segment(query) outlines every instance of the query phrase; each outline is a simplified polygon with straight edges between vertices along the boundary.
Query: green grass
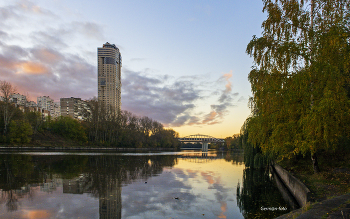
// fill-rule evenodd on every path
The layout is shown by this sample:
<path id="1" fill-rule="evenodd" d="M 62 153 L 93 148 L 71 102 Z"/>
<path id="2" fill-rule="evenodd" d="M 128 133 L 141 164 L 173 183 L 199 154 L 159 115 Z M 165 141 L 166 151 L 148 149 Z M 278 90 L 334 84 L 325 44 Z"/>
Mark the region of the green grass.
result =
<path id="1" fill-rule="evenodd" d="M 279 164 L 294 175 L 299 179 L 311 190 L 312 194 L 311 198 L 319 201 L 332 198 L 333 197 L 348 193 L 350 193 L 350 152 L 335 152 L 333 153 L 320 153 L 318 156 L 318 160 L 321 172 L 316 174 L 313 171 L 312 164 L 310 156 L 304 157 L 292 158 L 294 159 L 280 161 Z"/>

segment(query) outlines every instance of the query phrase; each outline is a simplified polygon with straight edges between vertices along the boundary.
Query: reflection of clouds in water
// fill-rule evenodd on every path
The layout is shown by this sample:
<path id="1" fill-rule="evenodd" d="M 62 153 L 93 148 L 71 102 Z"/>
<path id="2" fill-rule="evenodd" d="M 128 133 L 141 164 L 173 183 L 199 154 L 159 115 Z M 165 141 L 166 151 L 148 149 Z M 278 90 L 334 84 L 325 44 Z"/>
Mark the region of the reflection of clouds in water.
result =
<path id="1" fill-rule="evenodd" d="M 154 219 L 159 218 L 242 218 L 235 200 L 235 186 L 231 183 L 232 179 L 227 177 L 226 173 L 232 173 L 237 167 L 228 162 L 216 160 L 208 164 L 187 162 L 179 158 L 179 162 L 173 167 L 160 168 L 159 175 L 143 178 L 137 177 L 129 182 L 132 184 L 124 184 L 119 195 L 120 199 L 111 198 L 109 202 L 118 201 L 115 205 L 109 207 L 110 211 L 114 209 L 114 206 L 122 206 L 121 210 L 122 218 L 150 218 Z M 99 199 L 94 198 L 91 194 L 74 194 L 62 193 L 62 187 L 58 187 L 51 194 L 38 190 L 34 202 L 27 200 L 21 200 L 21 207 L 22 209 L 13 214 L 6 214 L 4 218 L 30 218 L 27 211 L 24 217 L 24 210 L 30 210 L 37 209 L 37 211 L 43 210 L 50 214 L 47 218 L 99 218 Z M 139 171 L 146 171 L 149 166 L 148 157 L 145 161 L 146 168 Z M 32 213 L 36 218 L 40 218 L 42 214 Z M 152 167 L 158 163 L 152 161 Z M 108 193 L 107 198 L 112 193 Z"/>
<path id="2" fill-rule="evenodd" d="M 211 172 L 202 172 L 201 174 L 206 181 L 211 185 L 215 183 L 214 177 L 212 176 L 214 173 L 210 171 Z"/>
<path id="3" fill-rule="evenodd" d="M 201 175 L 204 179 L 209 185 L 208 189 L 215 190 L 215 198 L 218 204 L 219 202 L 221 211 L 219 215 L 218 214 L 218 218 L 226 218 L 225 212 L 227 211 L 227 201 L 229 189 L 227 189 L 222 186 L 221 179 L 220 175 L 215 174 L 215 172 L 211 171 L 207 171 L 205 172 L 201 172 Z"/>
<path id="4" fill-rule="evenodd" d="M 146 184 L 142 181 L 123 187 L 122 198 L 123 202 L 122 217 L 139 218 L 160 218 L 169 217 L 190 218 L 203 217 L 203 213 L 208 218 L 227 218 L 228 210 L 228 203 L 232 206 L 233 199 L 227 197 L 234 192 L 228 188 L 224 188 L 220 173 L 215 171 L 204 171 L 194 168 L 176 168 L 165 168 L 163 173 L 155 177 L 149 178 Z"/>
<path id="5" fill-rule="evenodd" d="M 141 216 L 143 217 L 149 214 L 163 216 L 167 216 L 173 213 L 177 214 L 185 213 L 188 208 L 191 204 L 196 202 L 196 196 L 191 193 L 191 187 L 185 184 L 186 179 L 186 175 L 181 169 L 177 169 L 172 172 L 172 170 L 156 177 L 149 178 L 146 185 L 144 182 L 137 182 L 122 188 L 123 193 L 128 195 L 122 195 L 123 209 L 123 217 Z M 182 181 L 178 180 L 181 174 Z M 174 198 L 178 196 L 178 200 Z"/>
<path id="6" fill-rule="evenodd" d="M 0 205 L 0 218 L 22 218 L 26 219 L 37 218 L 56 218 L 60 219 L 71 218 L 99 218 L 99 200 L 91 196 L 91 194 L 79 194 L 79 195 L 63 193 L 63 187 L 57 187 L 57 189 L 49 193 L 37 190 L 34 200 L 32 199 L 25 198 L 18 200 L 22 209 L 14 212 L 7 212 L 7 210 Z"/>
<path id="7" fill-rule="evenodd" d="M 35 219 L 33 218 L 37 219 L 50 218 L 52 217 L 52 213 L 46 210 L 24 210 L 21 218 L 28 219 Z"/>
<path id="8" fill-rule="evenodd" d="M 189 178 L 195 178 L 197 175 L 197 171 L 189 169 L 187 171 Z"/>
<path id="9" fill-rule="evenodd" d="M 225 214 L 224 214 L 227 210 L 227 203 L 225 202 L 221 202 L 221 207 L 220 207 L 222 212 L 220 214 L 218 217 L 218 218 L 222 218 L 226 219 L 227 218 Z"/>

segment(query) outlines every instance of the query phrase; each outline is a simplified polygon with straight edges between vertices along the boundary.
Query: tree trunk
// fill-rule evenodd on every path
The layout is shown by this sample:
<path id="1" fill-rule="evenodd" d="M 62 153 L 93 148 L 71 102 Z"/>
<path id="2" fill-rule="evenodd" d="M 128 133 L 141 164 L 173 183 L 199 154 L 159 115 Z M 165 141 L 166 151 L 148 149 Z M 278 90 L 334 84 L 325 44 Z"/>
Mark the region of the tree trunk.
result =
<path id="1" fill-rule="evenodd" d="M 319 167 L 316 153 L 311 153 L 311 158 L 313 166 L 314 173 L 319 173 L 320 171 Z"/>

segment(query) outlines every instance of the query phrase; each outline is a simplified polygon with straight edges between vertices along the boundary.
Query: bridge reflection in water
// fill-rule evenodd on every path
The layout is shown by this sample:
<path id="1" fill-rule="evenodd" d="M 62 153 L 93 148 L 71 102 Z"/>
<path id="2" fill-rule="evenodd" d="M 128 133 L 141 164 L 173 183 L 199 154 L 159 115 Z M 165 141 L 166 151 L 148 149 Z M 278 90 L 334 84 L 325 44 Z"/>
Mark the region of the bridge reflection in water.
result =
<path id="1" fill-rule="evenodd" d="M 220 156 L 220 157 L 215 154 L 202 153 L 200 154 L 196 153 L 198 154 L 193 153 L 195 154 L 188 154 L 180 155 L 177 157 L 187 161 L 197 163 L 204 163 L 211 162 L 218 159 L 222 159 L 224 157 Z"/>
<path id="2" fill-rule="evenodd" d="M 208 143 L 225 143 L 225 140 L 223 139 L 215 138 L 211 136 L 207 135 L 200 134 L 196 134 L 194 135 L 190 135 L 182 138 L 178 138 L 179 141 L 182 142 L 200 142 L 202 145 L 202 150 L 203 152 L 207 152 L 208 150 Z"/>

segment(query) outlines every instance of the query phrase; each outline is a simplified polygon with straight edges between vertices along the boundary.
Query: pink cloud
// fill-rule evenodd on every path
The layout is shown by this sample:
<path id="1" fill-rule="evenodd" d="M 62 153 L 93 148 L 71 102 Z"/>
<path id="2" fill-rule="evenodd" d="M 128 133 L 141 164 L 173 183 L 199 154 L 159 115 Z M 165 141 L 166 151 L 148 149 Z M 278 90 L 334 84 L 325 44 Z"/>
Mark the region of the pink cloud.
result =
<path id="1" fill-rule="evenodd" d="M 63 58 L 61 54 L 56 51 L 45 48 L 40 48 L 42 49 L 37 49 L 33 50 L 33 55 L 39 60 L 43 62 L 51 64 L 56 63 L 62 60 Z"/>
<path id="2" fill-rule="evenodd" d="M 233 74 L 232 75 L 232 71 L 231 69 L 230 73 L 224 74 L 223 76 L 227 82 L 228 83 L 224 86 L 226 87 L 225 93 L 227 93 L 231 91 L 232 89 L 232 85 L 229 79 L 231 78 Z"/>
<path id="3" fill-rule="evenodd" d="M 21 62 L 17 64 L 18 69 L 21 69 L 20 73 L 25 73 L 37 75 L 38 74 L 44 74 L 48 72 L 48 69 L 43 65 L 39 63 L 27 61 L 25 62 Z"/>
<path id="4" fill-rule="evenodd" d="M 217 115 L 218 115 L 217 112 L 213 111 L 211 111 L 205 118 L 202 122 L 203 124 L 210 123 L 214 120 L 215 120 Z"/>

